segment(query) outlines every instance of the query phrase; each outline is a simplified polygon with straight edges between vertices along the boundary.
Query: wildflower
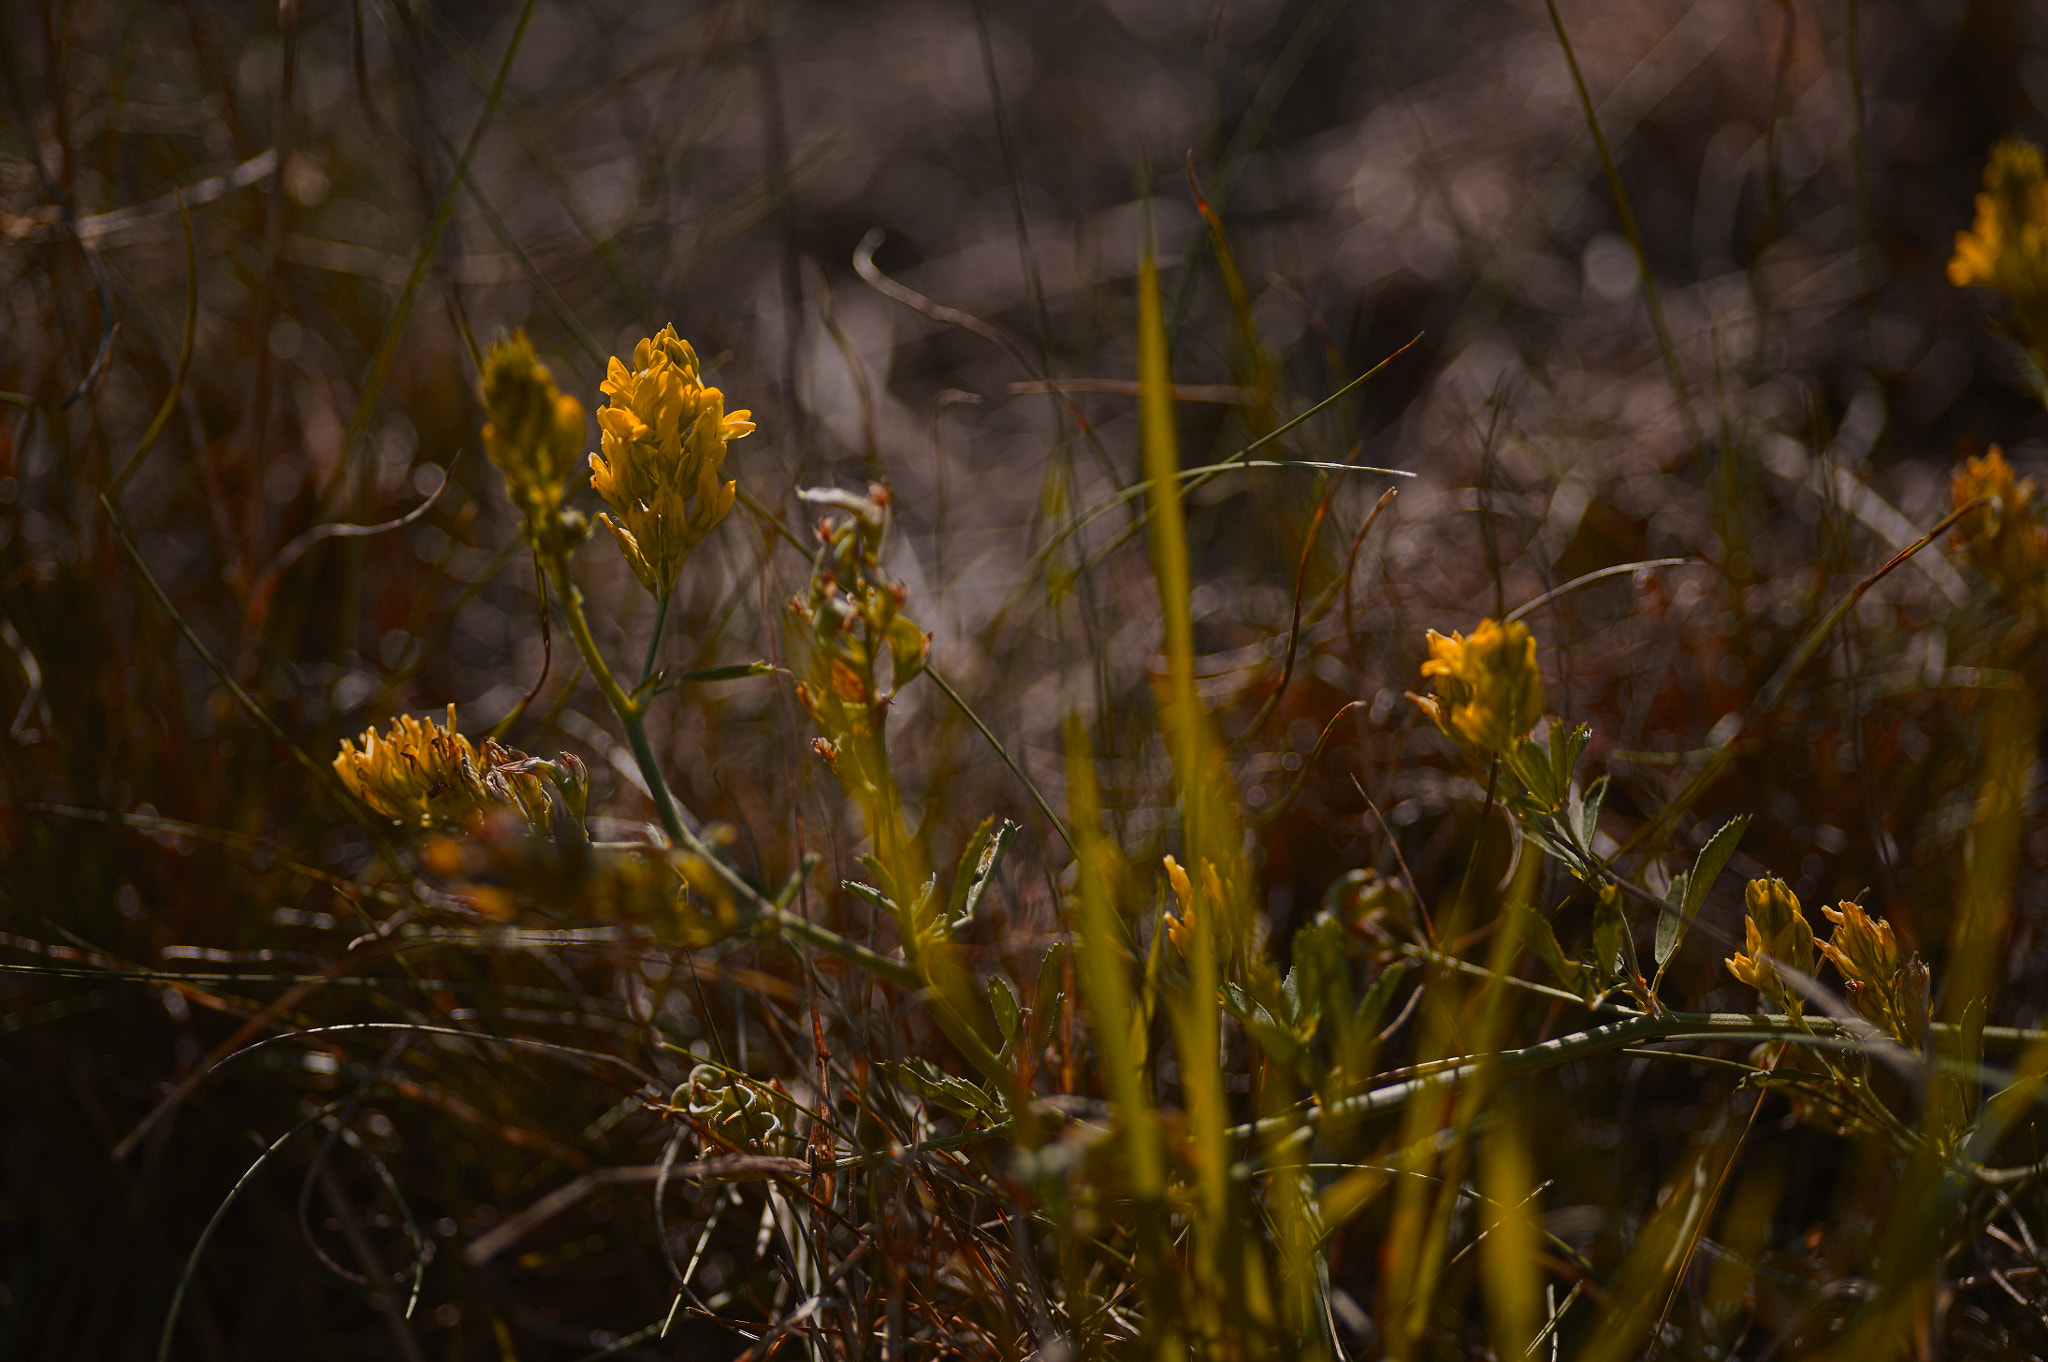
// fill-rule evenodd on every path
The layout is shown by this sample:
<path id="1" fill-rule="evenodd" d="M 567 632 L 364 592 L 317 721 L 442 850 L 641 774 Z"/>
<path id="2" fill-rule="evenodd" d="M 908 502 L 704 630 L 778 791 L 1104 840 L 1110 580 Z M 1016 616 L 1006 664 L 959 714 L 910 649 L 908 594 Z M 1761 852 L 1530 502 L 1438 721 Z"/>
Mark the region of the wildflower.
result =
<path id="1" fill-rule="evenodd" d="M 670 592 L 685 555 L 724 518 L 736 498 L 736 482 L 720 480 L 728 442 L 755 430 L 749 411 L 725 412 L 722 391 L 702 384 L 695 350 L 669 327 L 636 345 L 631 369 L 614 356 L 601 389 L 611 403 L 598 411 L 602 453 L 590 455 L 591 483 L 611 510 L 601 516 L 642 585 L 660 599 Z"/>
<path id="2" fill-rule="evenodd" d="M 2032 515 L 2032 500 L 2037 489 L 2032 479 L 2018 480 L 1996 444 L 1983 457 L 1971 457 L 1951 482 L 1951 505 L 1958 510 L 1980 499 L 1985 502 L 1963 516 L 1956 525 L 1959 552 L 2003 593 L 2039 607 L 2048 605 L 2048 536 Z"/>
<path id="3" fill-rule="evenodd" d="M 1918 1045 L 1928 1019 L 1928 969 L 1917 957 L 1902 963 L 1892 929 L 1886 921 L 1869 917 L 1858 903 L 1843 901 L 1838 908 L 1822 908 L 1823 913 L 1834 926 L 1832 940 L 1818 949 L 1844 975 L 1846 1000 L 1861 1016 L 1905 1045 Z"/>
<path id="4" fill-rule="evenodd" d="M 821 519 L 815 528 L 820 546 L 807 595 L 789 600 L 790 614 L 804 626 L 810 642 L 810 676 L 796 684 L 797 698 L 828 735 L 819 754 L 857 784 L 880 778 L 867 764 L 881 756 L 869 741 L 878 737 L 894 692 L 924 668 L 931 640 L 902 610 L 908 599 L 908 589 L 881 569 L 879 560 L 888 522 L 889 496 L 886 486 L 872 483 L 865 495 L 832 489 L 805 489 L 798 494 L 805 501 L 850 512 L 844 521 Z M 851 749 L 842 740 L 855 739 Z"/>
<path id="5" fill-rule="evenodd" d="M 1172 855 L 1165 855 L 1163 865 L 1179 908 L 1178 915 L 1168 914 L 1164 923 L 1170 943 L 1184 954 L 1192 950 L 1194 911 L 1193 885 L 1186 871 Z M 1215 865 L 1205 857 L 1200 864 L 1206 906 L 1212 909 L 1225 903 L 1224 886 Z"/>
<path id="6" fill-rule="evenodd" d="M 1409 696 L 1445 734 L 1483 753 L 1509 755 L 1540 719 L 1545 696 L 1532 633 L 1519 622 L 1501 624 L 1487 618 L 1476 627 L 1469 639 L 1456 633 L 1446 637 L 1433 630 L 1427 635 L 1431 658 L 1421 666 L 1422 676 L 1436 679 L 1434 697 Z"/>
<path id="7" fill-rule="evenodd" d="M 1193 891 L 1191 882 L 1184 868 L 1170 854 L 1163 857 L 1163 864 L 1169 883 L 1179 907 L 1179 915 L 1169 914 L 1165 923 L 1169 938 L 1176 949 L 1186 952 L 1191 946 L 1191 932 Z"/>
<path id="8" fill-rule="evenodd" d="M 1745 950 L 1727 959 L 1728 970 L 1741 982 L 1755 988 L 1773 1005 L 1795 1017 L 1803 1011 L 1799 996 L 1777 970 L 1778 964 L 1808 975 L 1815 967 L 1815 941 L 1797 898 L 1782 879 L 1751 880 L 1746 889 Z"/>
<path id="9" fill-rule="evenodd" d="M 345 786 L 371 809 L 403 825 L 422 828 L 456 828 L 499 809 L 516 813 L 532 826 L 546 826 L 550 799 L 536 768 L 542 764 L 485 739 L 481 753 L 456 731 L 456 706 L 449 705 L 445 730 L 430 717 L 398 716 L 383 736 L 368 728 L 354 743 L 345 739 L 333 765 Z"/>
<path id="10" fill-rule="evenodd" d="M 2005 295 L 2014 306 L 2014 331 L 2026 348 L 2035 352 L 2048 348 L 2048 170 L 2040 150 L 2021 139 L 2008 139 L 1994 147 L 1984 175 L 1984 192 L 1977 195 L 1975 218 L 1970 229 L 1956 234 L 1955 253 L 1947 267 L 1948 278 L 1955 286 L 1980 285 Z"/>
<path id="11" fill-rule="evenodd" d="M 482 430 L 486 454 L 505 477 L 508 494 L 533 523 L 539 524 L 561 507 L 564 483 L 582 451 L 586 410 L 576 398 L 560 393 L 548 369 L 540 363 L 526 334 L 517 331 L 493 344 L 485 359 L 481 382 L 482 396 L 490 419 Z"/>

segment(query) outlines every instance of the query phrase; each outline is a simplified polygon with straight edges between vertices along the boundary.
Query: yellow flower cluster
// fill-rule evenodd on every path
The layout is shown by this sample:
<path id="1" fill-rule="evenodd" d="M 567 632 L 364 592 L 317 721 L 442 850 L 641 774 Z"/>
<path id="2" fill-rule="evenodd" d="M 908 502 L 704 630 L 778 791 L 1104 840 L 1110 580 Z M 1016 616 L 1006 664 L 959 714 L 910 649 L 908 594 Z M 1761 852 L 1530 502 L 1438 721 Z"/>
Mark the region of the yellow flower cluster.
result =
<path id="1" fill-rule="evenodd" d="M 1956 526 L 1961 554 L 2007 597 L 2048 615 L 2048 535 L 2033 516 L 2034 481 L 2018 479 L 1995 444 L 1984 456 L 1970 458 L 1951 483 L 1952 506 L 1959 510 L 1979 500 L 1991 499 L 1965 514 Z"/>
<path id="2" fill-rule="evenodd" d="M 1429 659 L 1421 667 L 1422 676 L 1434 679 L 1434 697 L 1409 696 L 1446 735 L 1483 753 L 1510 755 L 1540 719 L 1544 702 L 1543 682 L 1537 663 L 1536 641 L 1527 627 L 1518 622 L 1501 624 L 1487 618 L 1476 627 L 1469 638 L 1455 633 L 1447 637 L 1433 630 L 1428 633 Z"/>
<path id="3" fill-rule="evenodd" d="M 1872 918 L 1856 903 L 1843 901 L 1838 908 L 1821 909 L 1834 927 L 1831 940 L 1819 950 L 1844 975 L 1846 1000 L 1862 1017 L 1906 1046 L 1916 1047 L 1922 1042 L 1929 1019 L 1929 970 L 1917 957 L 1902 962 L 1890 923 Z"/>
<path id="4" fill-rule="evenodd" d="M 702 384 L 695 350 L 669 326 L 636 346 L 631 369 L 614 356 L 601 389 L 611 403 L 598 411 L 602 453 L 590 455 L 591 483 L 612 512 L 601 516 L 642 585 L 660 599 L 670 593 L 685 555 L 720 522 L 736 499 L 736 483 L 720 479 L 728 443 L 755 430 L 749 411 L 725 412 L 722 391 Z"/>
<path id="5" fill-rule="evenodd" d="M 1779 964 L 1811 976 L 1816 964 L 1815 939 L 1797 898 L 1782 879 L 1751 880 L 1745 890 L 1745 950 L 1727 959 L 1728 970 L 1742 983 L 1758 989 L 1768 1003 L 1791 1016 L 1803 1012 L 1800 995 L 1777 970 Z"/>
<path id="6" fill-rule="evenodd" d="M 519 814 L 531 826 L 547 826 L 550 796 L 536 769 L 541 765 L 486 738 L 481 752 L 457 732 L 455 705 L 448 707 L 446 729 L 429 717 L 398 716 L 381 738 L 372 727 L 353 743 L 345 739 L 333 765 L 345 786 L 371 809 L 403 825 L 420 828 L 459 828 L 472 819 L 501 809 Z"/>
<path id="7" fill-rule="evenodd" d="M 1957 286 L 1977 285 L 1993 289 L 2008 298 L 2014 307 L 2014 333 L 2025 347 L 2037 353 L 2048 349 L 2048 170 L 2040 150 L 2021 139 L 2008 139 L 1994 148 L 1984 176 L 1985 191 L 1976 197 L 1976 213 L 1971 229 L 1957 234 L 1954 254 L 1947 267 L 1948 279 Z"/>
<path id="8" fill-rule="evenodd" d="M 482 432 L 486 455 L 505 477 L 507 491 L 532 523 L 539 524 L 561 507 L 564 484 L 583 450 L 586 410 L 577 398 L 560 393 L 548 369 L 542 365 L 524 332 L 516 332 L 492 345 L 484 362 L 481 382 L 482 396 L 489 419 Z"/>

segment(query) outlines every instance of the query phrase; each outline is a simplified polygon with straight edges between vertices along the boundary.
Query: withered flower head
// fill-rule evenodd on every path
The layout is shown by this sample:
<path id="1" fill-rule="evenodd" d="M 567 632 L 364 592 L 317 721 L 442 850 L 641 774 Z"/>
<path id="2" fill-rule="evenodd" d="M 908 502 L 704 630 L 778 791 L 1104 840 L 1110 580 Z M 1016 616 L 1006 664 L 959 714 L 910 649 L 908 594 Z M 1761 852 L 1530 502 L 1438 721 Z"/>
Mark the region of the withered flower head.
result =
<path id="1" fill-rule="evenodd" d="M 347 788 L 372 810 L 408 827 L 454 829 L 495 810 L 510 810 L 538 828 L 547 826 L 549 797 L 533 761 L 486 738 L 481 752 L 456 731 L 456 707 L 450 704 L 445 729 L 430 717 L 397 716 L 383 736 L 368 728 L 356 741 L 344 740 L 333 766 Z"/>

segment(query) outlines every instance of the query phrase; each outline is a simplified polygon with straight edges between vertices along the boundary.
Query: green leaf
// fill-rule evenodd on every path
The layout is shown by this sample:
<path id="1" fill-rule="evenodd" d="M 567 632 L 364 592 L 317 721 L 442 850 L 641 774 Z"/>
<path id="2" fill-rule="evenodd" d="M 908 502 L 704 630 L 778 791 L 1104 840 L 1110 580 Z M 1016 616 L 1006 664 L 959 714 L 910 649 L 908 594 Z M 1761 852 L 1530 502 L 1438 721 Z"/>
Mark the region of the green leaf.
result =
<path id="1" fill-rule="evenodd" d="M 1299 993 L 1310 1013 L 1341 1020 L 1352 1012 L 1350 963 L 1346 950 L 1346 935 L 1342 922 L 1327 914 L 1320 915 L 1297 932 L 1291 948 L 1295 969 L 1303 974 Z"/>
<path id="2" fill-rule="evenodd" d="M 1568 789 L 1577 765 L 1590 738 L 1590 729 L 1583 725 L 1575 729 L 1570 729 L 1560 720 L 1552 723 L 1547 737 L 1550 750 L 1550 763 L 1561 795 L 1564 789 Z"/>
<path id="3" fill-rule="evenodd" d="M 1588 789 L 1584 797 L 1576 806 L 1577 832 L 1580 844 L 1589 853 L 1593 851 L 1599 816 L 1609 782 L 1609 777 L 1603 774 Z"/>
<path id="4" fill-rule="evenodd" d="M 1618 977 L 1623 938 L 1628 929 L 1621 892 L 1605 886 L 1597 897 L 1593 922 L 1593 945 L 1596 965 L 1603 978 Z"/>
<path id="5" fill-rule="evenodd" d="M 864 854 L 859 857 L 861 865 L 868 871 L 876 892 L 883 896 L 883 905 L 901 920 L 901 909 L 898 905 L 905 899 L 902 886 L 898 885 L 886 866 L 873 854 Z M 869 886 L 861 886 L 864 890 Z"/>
<path id="6" fill-rule="evenodd" d="M 925 1059 L 914 1057 L 883 1067 L 890 1068 L 928 1103 L 963 1118 L 995 1121 L 1001 1114 L 997 1102 L 975 1084 L 945 1073 Z"/>
<path id="7" fill-rule="evenodd" d="M 946 916 L 950 922 L 959 923 L 966 915 L 966 898 L 973 879 L 973 867 L 978 864 L 992 834 L 995 820 L 992 815 L 983 819 L 962 850 L 949 893 Z"/>
<path id="8" fill-rule="evenodd" d="M 1726 866 L 1749 823 L 1749 815 L 1737 815 L 1715 832 L 1701 851 L 1691 871 L 1675 877 L 1665 906 L 1660 912 L 1656 942 L 1656 959 L 1660 966 L 1677 950 L 1692 922 L 1704 903 L 1713 883 Z"/>
<path id="9" fill-rule="evenodd" d="M 1285 1006 L 1286 1020 L 1290 1023 L 1297 1023 L 1302 1019 L 1304 1011 L 1302 996 L 1301 967 L 1297 965 L 1288 970 L 1281 983 L 1281 999 Z"/>
<path id="10" fill-rule="evenodd" d="M 1532 800 L 1541 812 L 1553 811 L 1559 802 L 1560 790 L 1556 772 L 1546 751 L 1532 739 L 1524 739 L 1510 758 L 1510 765 L 1527 789 Z"/>
<path id="11" fill-rule="evenodd" d="M 1525 826 L 1525 834 L 1529 840 L 1535 843 L 1546 853 L 1563 864 L 1576 875 L 1584 878 L 1587 870 L 1578 854 L 1544 830 L 1530 826 Z"/>
<path id="12" fill-rule="evenodd" d="M 1359 1032 L 1375 1028 L 1402 979 L 1411 967 L 1408 961 L 1396 961 L 1383 969 L 1366 991 L 1353 1016 L 1353 1028 Z M 1549 935 L 1548 923 L 1542 924 L 1544 935 Z M 1551 949 L 1556 950 L 1555 939 L 1550 937 Z"/>
<path id="13" fill-rule="evenodd" d="M 1052 1030 L 1064 999 L 1064 960 L 1067 944 L 1063 939 L 1052 943 L 1041 962 L 1036 979 L 1031 1007 L 1031 1052 L 1034 1057 L 1043 1051 L 1050 1042 Z"/>
<path id="14" fill-rule="evenodd" d="M 892 688 L 899 689 L 924 669 L 930 647 L 930 636 L 924 633 L 907 617 L 898 614 L 889 624 L 887 638 L 893 662 Z"/>
<path id="15" fill-rule="evenodd" d="M 686 684 L 718 682 L 772 674 L 778 669 L 763 659 L 749 663 L 720 666 L 694 670 L 670 676 L 659 672 L 652 693 L 659 694 Z"/>
<path id="16" fill-rule="evenodd" d="M 991 836 L 984 838 L 977 834 L 978 847 L 972 842 L 968 852 L 974 855 L 974 869 L 965 878 L 967 882 L 964 891 L 960 888 L 960 877 L 956 877 L 955 892 L 958 897 L 957 909 L 952 918 L 952 926 L 955 931 L 970 923 L 993 883 L 1007 848 L 1018 832 L 1017 824 L 1004 820 Z M 963 871 L 967 865 L 968 853 L 964 853 L 961 860 Z"/>
<path id="17" fill-rule="evenodd" d="M 1565 956 L 1548 919 L 1532 912 L 1528 917 L 1528 933 L 1530 942 L 1536 953 L 1564 987 L 1589 1000 L 1593 993 L 1588 972 L 1584 967 Z"/>
<path id="18" fill-rule="evenodd" d="M 988 985 L 989 1001 L 1000 1031 L 1006 1043 L 1014 1041 L 1018 1033 L 1020 1022 L 1020 1008 L 1014 991 L 1004 976 L 997 974 L 990 977 Z"/>
<path id="19" fill-rule="evenodd" d="M 898 910 L 893 900 L 876 888 L 860 882 L 842 879 L 841 888 L 877 908 L 895 917 Z"/>
<path id="20" fill-rule="evenodd" d="M 1672 881 L 1667 892 L 1665 906 L 1660 910 L 1654 946 L 1654 959 L 1659 966 L 1664 965 L 1682 941 L 1687 925 L 1684 906 L 1687 898 L 1688 873 L 1680 872 Z"/>
<path id="21" fill-rule="evenodd" d="M 1714 881 L 1726 866 L 1750 821 L 1749 815 L 1739 815 L 1733 818 L 1713 835 L 1701 852 L 1690 875 L 1684 911 L 1688 921 L 1697 913 Z"/>

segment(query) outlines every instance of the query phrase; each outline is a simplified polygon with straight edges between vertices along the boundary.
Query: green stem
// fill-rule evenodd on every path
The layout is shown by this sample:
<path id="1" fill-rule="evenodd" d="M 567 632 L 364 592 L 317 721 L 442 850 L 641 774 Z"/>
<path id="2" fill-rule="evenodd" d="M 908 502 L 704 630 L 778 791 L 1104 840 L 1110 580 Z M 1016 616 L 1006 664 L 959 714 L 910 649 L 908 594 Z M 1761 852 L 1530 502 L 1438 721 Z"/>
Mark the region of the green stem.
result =
<path id="1" fill-rule="evenodd" d="M 643 706 L 622 689 L 596 643 L 584 612 L 581 594 L 569 572 L 566 552 L 542 549 L 543 561 L 556 590 L 571 637 L 606 701 L 619 718 L 635 760 L 652 797 L 663 828 L 673 843 L 703 861 L 749 908 L 755 925 L 767 925 L 787 940 L 803 942 L 912 992 L 925 987 L 923 977 L 913 967 L 849 940 L 780 906 L 750 883 L 684 824 L 646 735 Z"/>
<path id="2" fill-rule="evenodd" d="M 759 914 L 756 922 L 769 925 L 786 940 L 802 942 L 864 969 L 875 976 L 911 992 L 918 992 L 926 986 L 920 973 L 906 962 L 889 957 L 839 935 L 788 910 L 772 906 Z"/>
<path id="3" fill-rule="evenodd" d="M 788 942 L 803 942 L 916 994 L 931 989 L 925 972 L 913 964 L 892 959 L 792 913 L 751 884 L 684 823 L 648 740 L 644 724 L 645 704 L 622 689 L 595 641 L 583 609 L 582 596 L 569 571 L 568 553 L 558 546 L 541 546 L 540 552 L 560 602 L 570 635 L 603 695 L 619 719 L 663 827 L 672 843 L 702 861 L 747 906 L 754 929 L 768 928 Z M 969 1060 L 993 1079 L 1006 1072 L 970 1023 L 933 989 L 934 1015 Z M 664 596 L 657 618 L 655 640 L 659 637 L 668 601 Z M 654 643 L 650 642 L 648 661 L 652 663 Z"/>
<path id="4" fill-rule="evenodd" d="M 1072 835 L 1037 786 L 1024 771 L 989 727 L 948 682 L 927 664 L 923 672 L 961 712 L 985 739 L 1012 773 L 1023 785 L 1043 815 L 1071 850 L 1074 844 Z"/>
<path id="5" fill-rule="evenodd" d="M 657 610 L 640 677 L 639 685 L 644 686 L 652 675 L 672 595 L 672 591 L 658 597 Z"/>
<path id="6" fill-rule="evenodd" d="M 1327 1106 L 1288 1112 L 1233 1128 L 1229 1134 L 1241 1140 L 1290 1135 L 1305 1139 L 1313 1125 L 1330 1116 L 1364 1116 L 1402 1105 L 1428 1086 L 1455 1086 L 1489 1063 L 1497 1079 L 1519 1077 L 1592 1055 L 1616 1051 L 1657 1039 L 1747 1038 L 1760 1034 L 1797 1043 L 1820 1039 L 1820 1030 L 1803 1018 L 1759 1014 L 1667 1012 L 1661 1017 L 1638 1016 L 1520 1049 L 1485 1056 L 1473 1055 L 1443 1062 L 1401 1082 L 1392 1083 Z"/>

